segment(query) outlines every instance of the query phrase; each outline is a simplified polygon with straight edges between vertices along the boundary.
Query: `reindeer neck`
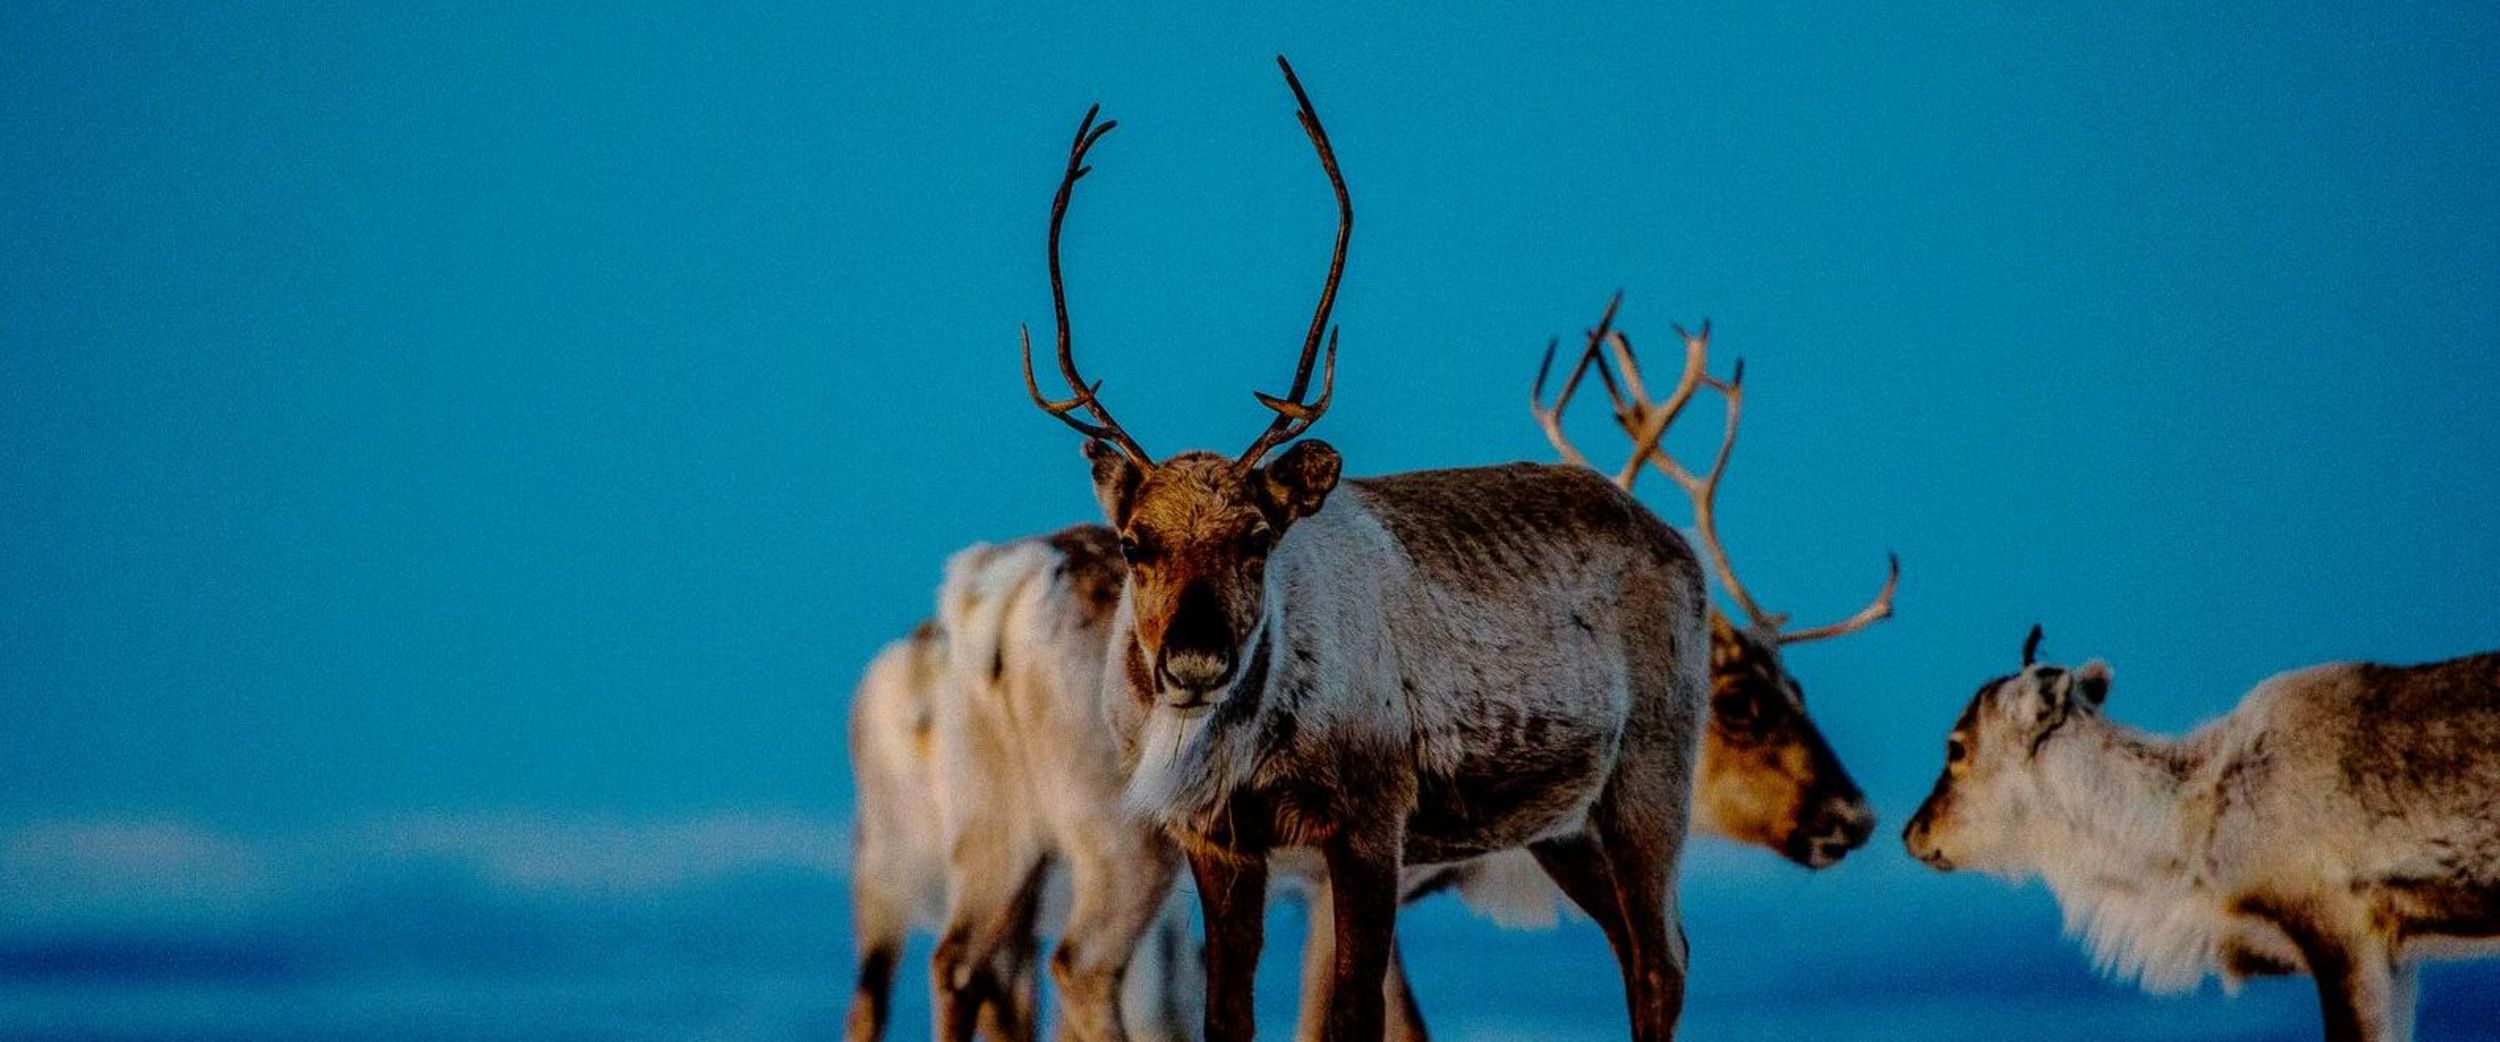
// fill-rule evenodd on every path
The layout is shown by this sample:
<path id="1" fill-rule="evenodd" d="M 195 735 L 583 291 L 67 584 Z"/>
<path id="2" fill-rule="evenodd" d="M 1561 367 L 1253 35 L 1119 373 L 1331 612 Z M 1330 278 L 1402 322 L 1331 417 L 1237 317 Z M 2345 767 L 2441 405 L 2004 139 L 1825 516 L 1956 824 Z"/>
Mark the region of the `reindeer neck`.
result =
<path id="1" fill-rule="evenodd" d="M 2073 732 L 2055 736 L 2041 746 L 2040 820 L 2035 823 L 2034 856 L 2043 877 L 2057 897 L 2067 932 L 2080 938 L 2100 969 L 2159 993 L 2191 989 L 2217 968 L 2218 954 L 2229 929 L 2227 915 L 2209 890 L 2204 853 L 2211 826 L 2208 802 L 2198 795 L 2205 743 L 2152 737 L 2088 715 L 2062 725 Z"/>
<path id="2" fill-rule="evenodd" d="M 2201 757 L 2188 742 L 2140 733 L 2097 716 L 2077 715 L 2040 747 L 2042 826 L 2056 833 L 2049 848 L 2087 855 L 2100 871 L 2134 874 L 2172 869 L 2191 845 L 2192 789 Z"/>

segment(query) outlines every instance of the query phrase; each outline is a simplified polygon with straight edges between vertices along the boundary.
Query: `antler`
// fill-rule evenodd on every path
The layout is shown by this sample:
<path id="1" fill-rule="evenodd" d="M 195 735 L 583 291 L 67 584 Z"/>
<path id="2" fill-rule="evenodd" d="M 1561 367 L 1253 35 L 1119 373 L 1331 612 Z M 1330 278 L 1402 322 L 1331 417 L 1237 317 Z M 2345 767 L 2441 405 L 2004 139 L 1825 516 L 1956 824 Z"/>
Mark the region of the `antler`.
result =
<path id="1" fill-rule="evenodd" d="M 1550 407 L 1543 404 L 1543 392 L 1559 342 L 1559 337 L 1551 339 L 1532 388 L 1529 405 L 1532 414 L 1565 463 L 1589 466 L 1587 458 L 1571 444 L 1562 428 L 1562 414 L 1583 378 L 1594 364 L 1612 388 L 1611 377 L 1605 375 L 1600 345 L 1608 334 L 1622 299 L 1622 292 L 1618 289 L 1607 305 L 1596 327 L 1590 331 L 1587 345 L 1580 354 Z"/>
<path id="2" fill-rule="evenodd" d="M 1641 382 L 1637 361 L 1621 334 L 1615 337 L 1616 364 L 1623 368 L 1623 388 L 1616 398 L 1618 422 L 1639 448 L 1633 466 L 1644 458 L 1684 489 L 1694 508 L 1694 530 L 1710 556 L 1723 587 L 1754 624 L 1783 645 L 1833 638 L 1855 632 L 1891 616 L 1899 575 L 1898 555 L 1888 554 L 1889 574 L 1877 596 L 1856 614 L 1838 622 L 1801 630 L 1786 630 L 1787 616 L 1764 611 L 1739 582 L 1716 527 L 1715 498 L 1736 442 L 1741 416 L 1744 368 L 1739 358 L 1729 379 L 1721 381 L 1704 373 L 1711 326 L 1705 322 L 1698 334 L 1675 327 L 1687 350 L 1686 372 L 1675 393 L 1665 405 L 1650 405 Z M 1706 473 L 1697 476 L 1657 444 L 1660 436 L 1691 396 L 1696 381 L 1720 394 L 1727 403 L 1723 439 Z M 1617 482 L 1629 488 L 1628 478 Z"/>
<path id="3" fill-rule="evenodd" d="M 1255 465 L 1270 449 L 1305 432 L 1325 413 L 1333 394 L 1334 367 L 1338 343 L 1337 332 L 1328 325 L 1344 267 L 1353 218 L 1350 198 L 1327 135 L 1313 106 L 1289 63 L 1280 54 L 1276 59 L 1299 105 L 1298 119 L 1311 139 L 1338 203 L 1339 221 L 1330 268 L 1303 346 L 1289 394 L 1281 398 L 1253 391 L 1258 402 L 1279 414 L 1238 459 L 1241 466 Z M 1324 331 L 1328 335 L 1321 393 L 1316 401 L 1303 402 Z"/>
<path id="4" fill-rule="evenodd" d="M 1558 341 L 1550 343 L 1531 394 L 1530 407 L 1533 415 L 1566 462 L 1589 465 L 1586 459 L 1569 441 L 1562 428 L 1562 414 L 1586 373 L 1593 367 L 1613 402 L 1616 419 L 1634 438 L 1634 450 L 1613 481 L 1629 492 L 1638 476 L 1643 462 L 1705 378 L 1706 353 L 1688 346 L 1687 367 L 1668 403 L 1654 404 L 1647 402 L 1626 334 L 1611 328 L 1623 296 L 1620 290 L 1610 300 L 1596 326 L 1588 333 L 1588 342 L 1550 407 L 1542 404 L 1543 392 Z M 1625 367 L 1624 381 L 1632 391 L 1629 399 L 1605 360 L 1603 349 L 1611 349 Z"/>
<path id="5" fill-rule="evenodd" d="M 1090 107 L 1076 132 L 1065 171 L 1054 198 L 1048 235 L 1048 265 L 1055 312 L 1057 340 L 1057 359 L 1061 375 L 1074 394 L 1067 399 L 1054 401 L 1044 397 L 1034 375 L 1029 329 L 1020 326 L 1023 354 L 1023 372 L 1029 395 L 1041 409 L 1088 437 L 1112 441 L 1138 466 L 1151 468 L 1153 460 L 1121 426 L 1099 399 L 1100 382 L 1085 383 L 1072 356 L 1070 326 L 1063 284 L 1059 246 L 1064 219 L 1076 182 L 1091 171 L 1083 162 L 1092 146 L 1117 125 L 1115 119 L 1093 124 L 1100 105 Z M 1069 414 L 1081 406 L 1098 421 L 1090 424 Z"/>

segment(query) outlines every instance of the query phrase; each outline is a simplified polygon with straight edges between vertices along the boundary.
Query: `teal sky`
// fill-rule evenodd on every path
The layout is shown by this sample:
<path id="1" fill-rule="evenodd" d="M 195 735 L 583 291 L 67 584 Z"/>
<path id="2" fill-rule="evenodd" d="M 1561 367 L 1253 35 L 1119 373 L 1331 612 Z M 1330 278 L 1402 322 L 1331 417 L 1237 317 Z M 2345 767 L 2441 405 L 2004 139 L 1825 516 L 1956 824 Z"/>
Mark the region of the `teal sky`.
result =
<path id="1" fill-rule="evenodd" d="M 1066 256 L 1082 355 L 1133 431 L 1154 451 L 1244 445 L 1263 417 L 1248 392 L 1282 387 L 1324 265 L 1333 212 L 1269 57 L 1292 56 L 1333 133 L 1357 206 L 1336 406 L 1319 428 L 1357 474 L 1550 456 L 1523 408 L 1538 352 L 1626 288 L 1625 327 L 1663 359 L 1671 323 L 1715 319 L 1721 358 L 1749 360 L 1748 428 L 1723 500 L 1724 530 L 1757 595 L 1807 618 L 1845 614 L 1873 589 L 1887 548 L 1906 566 L 1895 622 L 1792 657 L 1830 734 L 1895 824 L 1933 776 L 1941 733 L 1977 681 L 2012 665 L 2024 626 L 2045 621 L 2050 656 L 2113 660 L 2118 716 L 2171 729 L 2220 711 L 2266 673 L 2333 658 L 2430 659 L 2500 646 L 2500 18 L 2490 5 L 2097 5 L 2046 12 L 1811 5 L 1484 14 L 1440 9 L 1186 18 L 1141 4 L 1042 13 L 781 9 L 709 14 L 617 3 L 583 14 L 271 7 L 240 14 L 34 3 L 0 17 L 0 819 L 154 814 L 256 828 L 428 812 L 646 816 L 736 809 L 841 814 L 843 701 L 865 657 L 923 613 L 947 551 L 1094 516 L 1075 438 L 1023 400 L 1015 324 L 1050 319 L 1041 237 L 1064 140 L 1091 101 L 1118 120 L 1072 213 Z"/>

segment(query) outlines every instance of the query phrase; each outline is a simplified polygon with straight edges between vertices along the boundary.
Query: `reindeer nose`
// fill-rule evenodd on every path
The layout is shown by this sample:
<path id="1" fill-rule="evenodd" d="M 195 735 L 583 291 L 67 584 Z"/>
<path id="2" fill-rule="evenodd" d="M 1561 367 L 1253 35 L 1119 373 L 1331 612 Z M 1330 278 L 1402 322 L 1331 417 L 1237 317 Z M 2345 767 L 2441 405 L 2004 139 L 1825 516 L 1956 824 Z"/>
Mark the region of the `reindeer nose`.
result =
<path id="1" fill-rule="evenodd" d="M 1233 671 L 1233 657 L 1229 652 L 1218 649 L 1177 648 L 1167 645 L 1158 657 L 1157 671 L 1164 686 L 1194 695 L 1202 695 L 1221 685 Z"/>
<path id="2" fill-rule="evenodd" d="M 1799 860 L 1810 867 L 1819 868 L 1835 863 L 1865 844 L 1874 829 L 1875 817 L 1860 799 L 1828 801 L 1801 832 L 1805 839 Z"/>
<path id="3" fill-rule="evenodd" d="M 1934 846 L 1932 835 L 1925 815 L 1914 817 L 1904 830 L 1903 837 L 1905 848 L 1915 858 L 1940 871 L 1951 871 L 1954 866 L 1950 859 Z"/>

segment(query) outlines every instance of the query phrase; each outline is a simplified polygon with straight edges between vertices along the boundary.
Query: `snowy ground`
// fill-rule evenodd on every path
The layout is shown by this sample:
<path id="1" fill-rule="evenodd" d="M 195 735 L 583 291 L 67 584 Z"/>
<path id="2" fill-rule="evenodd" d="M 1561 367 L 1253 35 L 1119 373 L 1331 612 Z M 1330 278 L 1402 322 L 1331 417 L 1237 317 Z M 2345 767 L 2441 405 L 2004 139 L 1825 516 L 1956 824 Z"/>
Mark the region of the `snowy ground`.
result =
<path id="1" fill-rule="evenodd" d="M 166 822 L 52 822 L 19 826 L 0 840 L 0 1039 L 818 1039 L 838 1037 L 850 970 L 839 826 L 799 816 L 726 816 L 664 823 L 413 817 L 290 836 L 240 836 Z M 2057 927 L 2045 892 L 1925 872 L 1882 844 L 1831 872 L 1809 875 L 1753 853 L 1705 844 L 1692 860 L 1685 892 L 1696 963 L 1686 1036 L 1701 1039 L 2267 1040 L 2315 1038 L 2313 1001 L 2305 982 L 2260 982 L 2236 997 L 2151 998 L 2095 979 Z M 1411 913 L 1403 935 L 1431 1026 L 1445 1040 L 1621 1038 L 1619 987 L 1601 938 L 1584 922 L 1542 932 L 1502 932 L 1441 898 Z M 2426 976 L 2422 1039 L 2500 1039 L 2500 962 L 2438 966 Z M 1261 1008 L 1272 1035 L 1290 1021 L 1299 914 L 1281 908 L 1272 926 Z M 926 1037 L 921 979 L 902 974 L 897 1038 Z"/>

